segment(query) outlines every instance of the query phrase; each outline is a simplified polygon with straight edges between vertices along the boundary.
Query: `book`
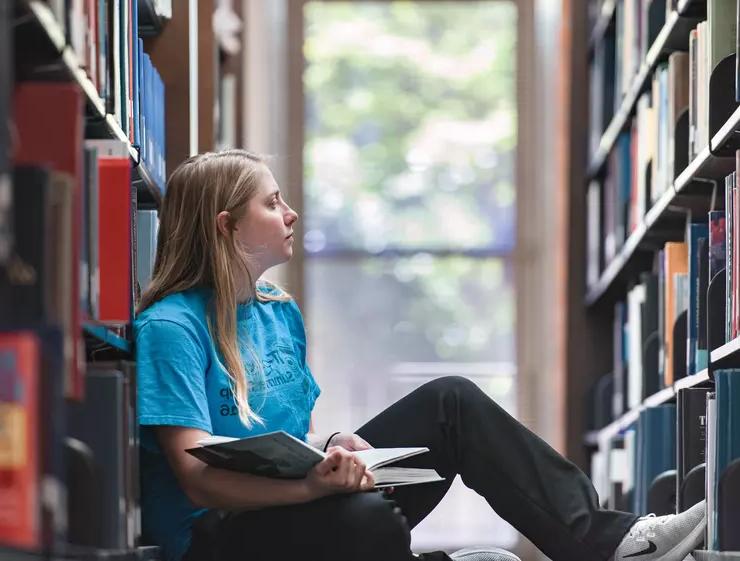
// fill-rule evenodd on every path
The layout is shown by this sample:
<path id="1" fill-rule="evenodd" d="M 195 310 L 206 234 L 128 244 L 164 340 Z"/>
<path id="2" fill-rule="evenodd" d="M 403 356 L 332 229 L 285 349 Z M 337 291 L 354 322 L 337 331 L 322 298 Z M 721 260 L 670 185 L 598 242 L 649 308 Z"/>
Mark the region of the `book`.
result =
<path id="1" fill-rule="evenodd" d="M 641 411 L 637 422 L 636 441 L 635 488 L 633 499 L 634 512 L 641 515 L 648 514 L 648 496 L 651 485 L 657 476 L 668 470 L 676 469 L 676 406 L 672 404 L 665 404 L 660 406 L 648 408 Z"/>
<path id="2" fill-rule="evenodd" d="M 682 274 L 688 275 L 688 244 L 684 242 L 667 242 L 665 246 L 665 295 L 666 299 L 664 325 L 664 383 L 666 387 L 672 385 L 674 381 L 673 348 L 673 328 L 678 315 L 674 302 L 683 300 L 681 296 L 682 291 L 676 282 L 677 275 Z"/>
<path id="3" fill-rule="evenodd" d="M 679 511 L 683 511 L 688 505 L 682 504 L 680 490 L 684 480 L 689 472 L 697 466 L 705 462 L 706 444 L 706 407 L 708 388 L 691 387 L 678 390 L 677 398 L 677 498 Z"/>
<path id="4" fill-rule="evenodd" d="M 715 372 L 716 393 L 714 443 L 714 456 L 713 485 L 709 490 L 713 495 L 713 509 L 707 511 L 713 522 L 712 533 L 708 534 L 710 549 L 716 550 L 720 549 L 718 529 L 719 525 L 718 513 L 719 495 L 719 486 L 725 471 L 735 459 L 740 458 L 740 440 L 738 436 L 740 432 L 740 409 L 738 405 L 740 397 L 740 369 L 722 369 Z"/>
<path id="5" fill-rule="evenodd" d="M 135 505 L 138 501 L 136 490 L 138 475 L 136 450 L 138 446 L 137 429 L 135 420 L 135 382 L 131 368 L 124 363 L 90 363 L 88 367 L 86 381 L 89 395 L 95 398 L 68 405 L 67 412 L 69 435 L 83 443 L 92 451 L 94 459 L 95 480 L 97 484 L 97 500 L 95 504 L 85 505 L 89 512 L 93 512 L 99 527 L 93 546 L 101 548 L 124 549 L 135 547 L 136 531 L 138 527 Z"/>
<path id="6" fill-rule="evenodd" d="M 238 439 L 229 437 L 215 436 L 198 441 L 199 446 L 185 450 L 202 461 L 214 467 L 274 478 L 297 479 L 305 477 L 311 469 L 328 455 L 283 431 L 276 431 L 257 436 Z M 365 463 L 368 470 L 374 474 L 376 488 L 393 487 L 444 480 L 432 469 L 387 467 L 391 464 L 429 451 L 426 447 L 413 447 L 409 448 L 376 448 L 352 452 Z"/>
<path id="7" fill-rule="evenodd" d="M 80 400 L 84 395 L 83 357 L 84 353 L 81 335 L 80 290 L 82 269 L 81 256 L 81 237 L 83 161 L 84 107 L 82 92 L 77 85 L 70 83 L 44 82 L 23 82 L 15 85 L 13 101 L 13 113 L 17 139 L 14 161 L 15 166 L 28 166 L 47 167 L 54 172 L 68 174 L 70 183 L 72 219 L 71 223 L 72 263 L 79 264 L 71 268 L 72 282 L 68 297 L 75 305 L 65 328 L 66 341 L 65 348 L 69 349 L 65 371 L 68 375 L 65 390 L 68 396 Z"/>
<path id="8" fill-rule="evenodd" d="M 39 342 L 35 333 L 28 331 L 0 333 L 0 378 L 3 382 L 0 391 L 0 425 L 4 428 L 0 437 L 0 488 L 3 499 L 0 503 L 0 544 L 29 549 L 41 547 L 42 536 L 38 506 L 40 494 L 39 484 L 40 464 L 38 443 L 39 411 L 38 399 L 39 367 Z"/>
<path id="9" fill-rule="evenodd" d="M 686 371 L 689 375 L 696 372 L 697 343 L 699 332 L 699 309 L 701 299 L 706 300 L 706 292 L 702 295 L 699 289 L 699 269 L 703 259 L 699 246 L 701 240 L 706 240 L 709 235 L 707 223 L 693 223 L 688 226 L 686 238 L 688 242 L 689 297 L 687 325 L 687 344 Z"/>

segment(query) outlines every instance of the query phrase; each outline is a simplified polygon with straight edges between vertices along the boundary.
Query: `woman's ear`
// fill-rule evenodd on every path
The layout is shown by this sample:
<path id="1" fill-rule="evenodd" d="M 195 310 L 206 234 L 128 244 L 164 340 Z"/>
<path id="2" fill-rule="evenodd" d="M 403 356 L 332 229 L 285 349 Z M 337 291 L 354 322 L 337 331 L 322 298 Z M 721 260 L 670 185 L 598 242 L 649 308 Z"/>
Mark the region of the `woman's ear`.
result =
<path id="1" fill-rule="evenodd" d="M 231 230 L 229 226 L 230 219 L 231 219 L 229 211 L 222 211 L 216 216 L 216 221 L 219 232 L 223 235 L 228 238 Z"/>

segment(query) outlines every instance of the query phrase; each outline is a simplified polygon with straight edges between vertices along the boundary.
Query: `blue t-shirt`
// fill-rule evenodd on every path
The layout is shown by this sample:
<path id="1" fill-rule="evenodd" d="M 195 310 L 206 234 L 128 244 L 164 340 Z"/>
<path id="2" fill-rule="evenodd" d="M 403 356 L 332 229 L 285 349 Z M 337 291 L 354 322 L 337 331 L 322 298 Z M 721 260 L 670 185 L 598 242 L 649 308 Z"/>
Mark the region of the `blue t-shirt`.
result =
<path id="1" fill-rule="evenodd" d="M 196 288 L 168 296 L 143 311 L 135 320 L 138 390 L 138 416 L 141 427 L 140 465 L 142 521 L 144 540 L 162 546 L 166 561 L 178 561 L 189 548 L 193 521 L 205 512 L 192 504 L 180 487 L 157 440 L 152 425 L 170 425 L 201 429 L 214 435 L 241 437 L 279 430 L 283 430 L 304 441 L 309 428 L 310 415 L 320 391 L 306 363 L 306 342 L 302 316 L 295 302 L 254 302 L 237 307 L 237 334 L 250 386 L 249 403 L 264 422 L 247 429 L 240 420 L 220 353 L 208 330 L 207 311 L 212 291 L 206 288 Z M 262 372 L 255 368 L 253 356 L 258 357 L 262 365 Z M 275 289 L 260 284 L 259 290 L 275 293 Z"/>

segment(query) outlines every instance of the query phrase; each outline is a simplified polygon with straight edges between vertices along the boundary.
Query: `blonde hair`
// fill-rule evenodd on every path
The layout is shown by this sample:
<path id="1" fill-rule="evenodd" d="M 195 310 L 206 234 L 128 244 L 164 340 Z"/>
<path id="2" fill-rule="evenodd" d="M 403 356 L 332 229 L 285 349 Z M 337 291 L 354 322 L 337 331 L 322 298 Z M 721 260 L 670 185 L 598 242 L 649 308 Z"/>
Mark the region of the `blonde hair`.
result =
<path id="1" fill-rule="evenodd" d="M 238 279 L 247 279 L 250 290 L 250 300 L 269 301 L 288 301 L 291 297 L 283 291 L 259 292 L 248 268 L 249 256 L 233 239 L 233 228 L 246 212 L 248 203 L 257 191 L 260 176 L 268 170 L 264 157 L 243 150 L 230 150 L 216 153 L 205 153 L 188 158 L 171 173 L 160 212 L 160 223 L 152 281 L 142 296 L 137 311 L 139 313 L 166 296 L 196 287 L 209 287 L 213 289 L 213 297 L 209 307 L 207 322 L 209 330 L 223 357 L 240 419 L 248 428 L 263 421 L 249 405 L 249 384 L 238 344 L 236 315 Z M 228 235 L 222 234 L 217 225 L 217 215 L 223 211 L 229 212 Z M 256 368 L 262 373 L 261 362 L 252 349 L 247 347 L 252 355 Z"/>

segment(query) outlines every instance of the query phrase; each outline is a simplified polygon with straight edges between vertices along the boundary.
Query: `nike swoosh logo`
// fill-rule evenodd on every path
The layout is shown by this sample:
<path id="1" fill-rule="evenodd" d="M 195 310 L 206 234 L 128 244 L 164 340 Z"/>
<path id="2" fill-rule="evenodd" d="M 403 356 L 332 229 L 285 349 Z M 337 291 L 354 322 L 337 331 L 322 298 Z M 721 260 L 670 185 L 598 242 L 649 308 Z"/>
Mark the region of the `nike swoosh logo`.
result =
<path id="1" fill-rule="evenodd" d="M 648 540 L 649 545 L 647 549 L 643 550 L 643 551 L 624 556 L 623 559 L 632 558 L 650 554 L 656 552 L 657 548 L 656 544 Z"/>

